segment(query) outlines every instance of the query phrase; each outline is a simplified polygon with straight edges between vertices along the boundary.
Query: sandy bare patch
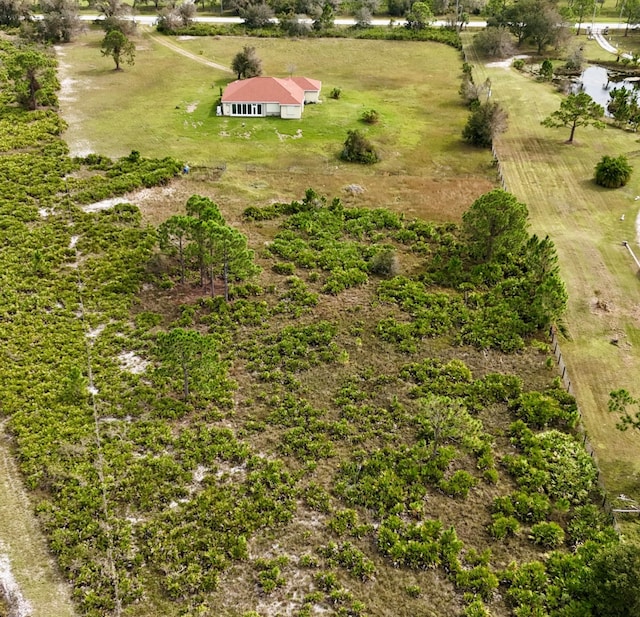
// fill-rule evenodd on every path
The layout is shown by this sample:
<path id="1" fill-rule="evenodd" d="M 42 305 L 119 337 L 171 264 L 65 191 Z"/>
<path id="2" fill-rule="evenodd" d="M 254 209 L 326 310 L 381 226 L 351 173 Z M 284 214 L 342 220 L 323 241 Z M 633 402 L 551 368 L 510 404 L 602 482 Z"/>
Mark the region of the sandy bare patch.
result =
<path id="1" fill-rule="evenodd" d="M 86 337 L 91 340 L 95 340 L 104 330 L 106 326 L 105 324 L 101 324 L 96 327 L 97 328 L 89 329 L 86 334 Z"/>
<path id="2" fill-rule="evenodd" d="M 10 607 L 10 614 L 14 617 L 29 617 L 33 614 L 31 605 L 24 597 L 12 573 L 9 557 L 5 553 L 0 553 L 0 587 L 6 600 Z"/>
<path id="3" fill-rule="evenodd" d="M 345 187 L 344 186 L 344 191 L 350 194 L 355 195 L 359 195 L 365 192 L 365 190 L 361 185 L 357 184 L 350 184 Z"/>
<path id="4" fill-rule="evenodd" d="M 514 60 L 521 59 L 526 59 L 529 57 L 528 55 L 520 54 L 504 60 L 488 63 L 485 65 L 489 68 L 502 68 L 506 69 L 510 68 Z"/>
<path id="5" fill-rule="evenodd" d="M 195 101 L 195 102 L 187 104 L 186 108 L 186 112 L 190 114 L 191 113 L 192 113 L 197 109 L 199 102 L 200 101 Z"/>
<path id="6" fill-rule="evenodd" d="M 69 153 L 71 157 L 85 157 L 94 152 L 94 150 L 89 142 L 85 140 L 79 140 L 73 143 L 67 142 L 69 147 Z"/>
<path id="7" fill-rule="evenodd" d="M 136 355 L 133 351 L 119 353 L 118 358 L 122 369 L 133 374 L 143 374 L 146 370 L 149 364 L 149 362 Z"/>
<path id="8" fill-rule="evenodd" d="M 81 206 L 81 208 L 84 212 L 91 213 L 109 209 L 116 205 L 124 203 L 130 203 L 130 201 L 123 197 L 117 197 L 115 198 L 111 198 L 85 205 Z"/>
<path id="9" fill-rule="evenodd" d="M 246 474 L 246 469 L 244 465 L 237 466 L 233 466 L 225 462 L 219 462 L 216 466 L 216 476 L 219 480 L 222 479 L 229 480 L 238 481 L 244 478 Z"/>
<path id="10" fill-rule="evenodd" d="M 276 127 L 275 131 L 280 141 L 283 141 L 289 139 L 299 139 L 303 137 L 303 134 L 301 129 L 297 129 L 296 133 L 292 135 L 288 134 L 283 134 L 279 132 L 277 128 Z"/>

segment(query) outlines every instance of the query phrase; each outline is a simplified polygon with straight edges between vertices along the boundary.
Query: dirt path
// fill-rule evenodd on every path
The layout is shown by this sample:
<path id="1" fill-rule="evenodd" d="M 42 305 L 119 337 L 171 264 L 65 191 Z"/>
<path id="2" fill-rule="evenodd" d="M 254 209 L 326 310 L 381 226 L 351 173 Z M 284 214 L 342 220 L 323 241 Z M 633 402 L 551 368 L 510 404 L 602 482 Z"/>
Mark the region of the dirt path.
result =
<path id="1" fill-rule="evenodd" d="M 76 613 L 70 598 L 69 587 L 63 583 L 40 530 L 30 501 L 11 453 L 9 442 L 4 430 L 4 424 L 0 424 L 0 585 L 4 590 L 12 605 L 12 614 L 16 617 L 74 617 Z"/>
<path id="2" fill-rule="evenodd" d="M 183 56 L 215 69 L 230 73 L 234 72 L 228 67 L 208 60 L 200 56 L 187 51 L 174 43 L 170 42 L 167 37 L 151 34 L 149 31 L 145 32 L 145 36 L 156 43 L 162 45 Z"/>

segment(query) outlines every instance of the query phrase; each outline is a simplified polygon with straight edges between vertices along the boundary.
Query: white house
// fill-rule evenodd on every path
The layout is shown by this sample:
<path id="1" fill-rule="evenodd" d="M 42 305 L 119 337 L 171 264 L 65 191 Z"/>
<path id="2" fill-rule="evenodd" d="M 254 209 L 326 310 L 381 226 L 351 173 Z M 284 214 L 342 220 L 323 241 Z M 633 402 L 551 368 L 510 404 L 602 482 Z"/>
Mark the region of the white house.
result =
<path id="1" fill-rule="evenodd" d="M 321 88 L 321 81 L 300 77 L 279 78 L 271 77 L 254 77 L 247 79 L 234 81 L 227 86 L 221 100 L 221 114 L 227 116 L 245 117 L 258 116 L 277 116 L 288 119 L 300 119 L 305 104 L 318 102 Z"/>

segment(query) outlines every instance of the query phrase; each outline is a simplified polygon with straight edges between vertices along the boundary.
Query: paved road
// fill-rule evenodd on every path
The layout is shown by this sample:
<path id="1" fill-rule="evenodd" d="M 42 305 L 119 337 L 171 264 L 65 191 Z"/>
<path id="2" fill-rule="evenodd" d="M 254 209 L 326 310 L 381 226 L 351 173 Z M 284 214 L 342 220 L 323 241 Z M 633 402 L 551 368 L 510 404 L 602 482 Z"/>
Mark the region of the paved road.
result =
<path id="1" fill-rule="evenodd" d="M 236 24 L 242 23 L 243 20 L 239 17 L 195 16 L 194 21 L 203 23 Z M 627 27 L 626 23 L 614 22 L 598 22 L 596 25 L 596 30 L 601 30 L 607 28 L 615 30 L 621 30 Z M 138 23 L 145 25 L 154 25 L 157 19 L 157 15 L 135 15 L 131 17 Z M 482 29 L 486 27 L 487 22 L 483 20 L 472 20 L 464 28 L 471 29 Z M 335 24 L 341 26 L 352 26 L 357 22 L 352 18 L 339 18 L 334 20 Z M 389 18 L 374 18 L 370 23 L 375 26 L 389 26 L 392 20 Z M 93 21 L 101 17 L 96 14 L 91 15 L 81 15 L 80 18 L 85 21 Z M 439 27 L 447 25 L 448 22 L 444 20 L 437 20 L 432 24 Z M 405 21 L 401 19 L 393 19 L 393 24 L 397 26 L 405 25 Z M 581 30 L 586 33 L 586 28 L 590 27 L 590 23 L 582 23 Z M 313 19 L 307 18 L 301 20 L 311 23 Z M 573 25 L 577 29 L 578 25 L 577 23 Z M 275 17 L 273 22 L 278 22 Z"/>

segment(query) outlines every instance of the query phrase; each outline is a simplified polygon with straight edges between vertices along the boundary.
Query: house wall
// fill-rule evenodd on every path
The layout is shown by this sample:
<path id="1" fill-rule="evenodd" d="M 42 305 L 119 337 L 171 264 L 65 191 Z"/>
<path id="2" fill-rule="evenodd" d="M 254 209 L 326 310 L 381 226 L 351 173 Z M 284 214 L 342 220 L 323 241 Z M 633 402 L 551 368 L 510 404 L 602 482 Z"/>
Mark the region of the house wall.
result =
<path id="1" fill-rule="evenodd" d="M 280 105 L 280 114 L 281 118 L 286 119 L 297 119 L 301 118 L 302 112 L 302 105 Z"/>
<path id="2" fill-rule="evenodd" d="M 287 119 L 297 119 L 301 118 L 302 112 L 302 105 L 281 105 L 277 103 L 261 103 L 261 116 L 278 116 Z M 222 115 L 226 116 L 243 117 L 258 117 L 260 116 L 238 113 L 233 113 L 233 103 L 227 102 L 222 103 Z"/>
<path id="3" fill-rule="evenodd" d="M 269 114 L 267 109 L 269 105 L 264 103 L 238 103 L 224 102 L 222 106 L 223 115 L 227 116 L 244 117 L 262 117 Z M 239 111 L 242 105 L 242 108 L 247 110 L 247 114 Z M 260 113 L 251 113 L 259 108 Z M 234 104 L 236 107 L 236 111 L 234 114 Z"/>
<path id="4" fill-rule="evenodd" d="M 319 91 L 305 91 L 305 103 L 317 103 L 319 100 Z"/>
<path id="5" fill-rule="evenodd" d="M 280 104 L 278 103 L 267 103 L 266 106 L 266 115 L 269 116 L 280 116 Z"/>

